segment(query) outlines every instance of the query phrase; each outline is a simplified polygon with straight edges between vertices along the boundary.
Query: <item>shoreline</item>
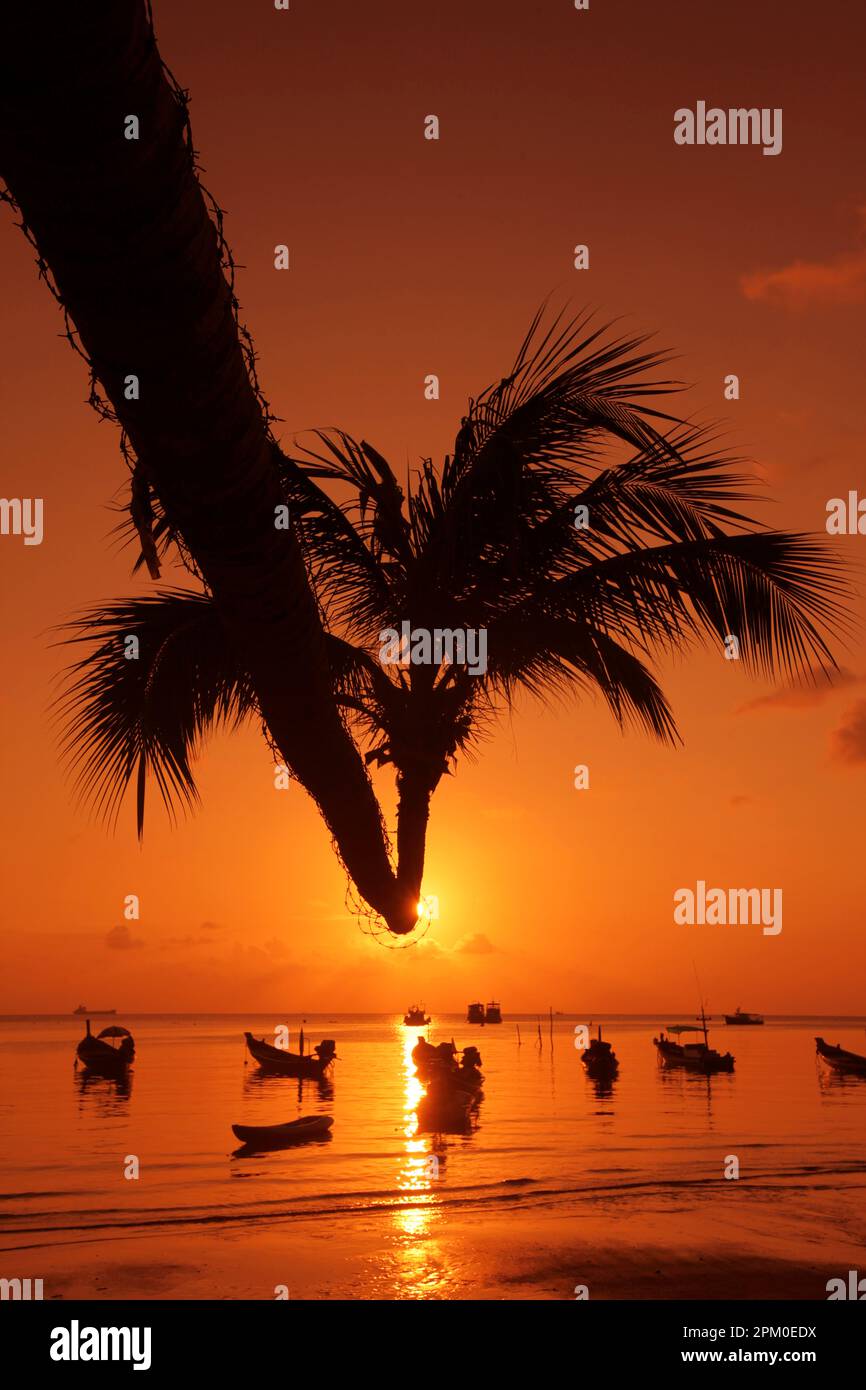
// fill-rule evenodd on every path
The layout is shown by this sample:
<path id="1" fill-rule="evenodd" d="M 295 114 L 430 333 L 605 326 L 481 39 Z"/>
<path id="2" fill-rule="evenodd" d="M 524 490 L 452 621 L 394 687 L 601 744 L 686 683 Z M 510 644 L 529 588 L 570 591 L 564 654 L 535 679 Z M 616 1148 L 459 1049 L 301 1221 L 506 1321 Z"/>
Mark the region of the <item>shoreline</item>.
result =
<path id="1" fill-rule="evenodd" d="M 805 1211 L 800 1219 L 787 1213 L 780 1233 L 778 1203 L 751 1203 L 739 1217 L 702 1206 L 665 1210 L 657 1203 L 625 1210 L 612 1203 L 583 1216 L 551 1211 L 441 1215 L 435 1209 L 357 1218 L 334 1231 L 332 1223 L 306 1218 L 277 1219 L 267 1228 L 125 1234 L 114 1238 L 72 1240 L 62 1245 L 18 1246 L 14 1262 L 17 1277 L 43 1278 L 46 1300 L 248 1299 L 273 1301 L 278 1286 L 286 1286 L 290 1300 L 574 1300 L 576 1286 L 586 1285 L 590 1300 L 827 1300 L 826 1283 L 864 1265 L 864 1238 L 827 1226 L 818 1239 Z M 9 1269 L 9 1249 L 2 1262 Z"/>

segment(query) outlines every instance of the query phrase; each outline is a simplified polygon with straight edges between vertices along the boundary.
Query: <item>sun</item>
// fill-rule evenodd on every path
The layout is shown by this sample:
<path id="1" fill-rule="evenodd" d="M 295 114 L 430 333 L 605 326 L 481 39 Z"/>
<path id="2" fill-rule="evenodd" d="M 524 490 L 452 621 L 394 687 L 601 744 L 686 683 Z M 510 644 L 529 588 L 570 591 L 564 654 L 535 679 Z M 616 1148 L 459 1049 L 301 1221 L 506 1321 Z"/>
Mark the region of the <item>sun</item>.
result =
<path id="1" fill-rule="evenodd" d="M 423 921 L 427 922 L 437 920 L 439 916 L 439 901 L 437 896 L 428 894 L 418 900 L 417 907 L 417 915 L 419 922 Z"/>

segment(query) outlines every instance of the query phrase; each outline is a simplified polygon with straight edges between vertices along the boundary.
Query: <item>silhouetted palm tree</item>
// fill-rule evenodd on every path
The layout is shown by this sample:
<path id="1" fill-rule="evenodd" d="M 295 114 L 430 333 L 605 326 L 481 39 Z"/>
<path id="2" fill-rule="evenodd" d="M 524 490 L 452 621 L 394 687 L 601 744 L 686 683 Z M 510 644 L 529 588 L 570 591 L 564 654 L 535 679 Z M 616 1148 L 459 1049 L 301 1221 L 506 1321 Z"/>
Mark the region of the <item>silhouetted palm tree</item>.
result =
<path id="1" fill-rule="evenodd" d="M 333 697 L 322 629 L 296 534 L 273 524 L 282 497 L 267 407 L 257 387 L 252 346 L 238 323 L 230 254 L 222 238 L 221 213 L 199 184 L 185 94 L 162 64 L 147 0 L 89 0 L 85 5 L 8 5 L 0 7 L 0 168 L 10 201 L 36 251 L 39 270 L 65 309 L 67 334 L 90 366 L 93 404 L 122 427 L 124 452 L 132 468 L 131 508 L 152 573 L 158 565 L 152 519 L 158 503 L 171 534 L 214 599 L 220 623 L 254 684 L 260 712 L 284 761 L 317 803 L 359 890 L 397 932 L 415 924 L 415 904 L 399 893 L 373 788 Z"/>
<path id="2" fill-rule="evenodd" d="M 611 339 L 587 320 L 545 322 L 537 315 L 509 375 L 474 399 L 440 471 L 425 459 L 407 498 L 387 461 L 370 445 L 342 433 L 318 434 L 315 448 L 294 459 L 275 449 L 275 464 L 322 614 L 333 692 L 368 761 L 395 768 L 399 798 L 397 837 L 398 887 L 408 901 L 420 896 L 430 795 L 456 758 L 521 688 L 545 699 L 557 691 L 596 689 L 619 722 L 634 721 L 658 740 L 676 739 L 674 718 L 647 660 L 702 638 L 722 646 L 734 636 L 746 668 L 795 678 L 833 670 L 826 636 L 839 626 L 837 598 L 844 586 L 825 543 L 761 528 L 737 508 L 751 495 L 750 480 L 707 432 L 652 407 L 647 399 L 677 388 L 646 376 L 664 360 L 640 339 Z M 168 805 L 196 798 L 191 760 L 210 727 L 262 717 L 254 679 L 228 640 L 210 593 L 172 590 L 94 610 L 77 623 L 74 639 L 89 645 L 66 694 L 67 746 L 84 788 L 107 814 L 115 814 L 126 787 L 135 782 L 142 827 L 146 778 L 152 776 Z M 488 666 L 482 675 L 454 662 L 389 666 L 381 661 L 381 633 L 408 621 L 413 629 L 486 629 Z M 140 660 L 121 660 L 124 638 L 138 636 Z"/>

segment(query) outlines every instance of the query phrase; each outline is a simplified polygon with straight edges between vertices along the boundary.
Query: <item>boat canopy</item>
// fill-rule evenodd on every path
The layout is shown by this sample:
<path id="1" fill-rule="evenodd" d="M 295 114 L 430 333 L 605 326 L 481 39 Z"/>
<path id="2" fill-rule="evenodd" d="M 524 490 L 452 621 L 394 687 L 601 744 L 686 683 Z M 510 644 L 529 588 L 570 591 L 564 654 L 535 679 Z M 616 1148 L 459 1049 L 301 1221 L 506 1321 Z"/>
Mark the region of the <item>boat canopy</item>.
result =
<path id="1" fill-rule="evenodd" d="M 99 1039 L 113 1037 L 132 1037 L 130 1031 L 118 1025 L 114 1025 L 105 1028 L 97 1035 Z"/>

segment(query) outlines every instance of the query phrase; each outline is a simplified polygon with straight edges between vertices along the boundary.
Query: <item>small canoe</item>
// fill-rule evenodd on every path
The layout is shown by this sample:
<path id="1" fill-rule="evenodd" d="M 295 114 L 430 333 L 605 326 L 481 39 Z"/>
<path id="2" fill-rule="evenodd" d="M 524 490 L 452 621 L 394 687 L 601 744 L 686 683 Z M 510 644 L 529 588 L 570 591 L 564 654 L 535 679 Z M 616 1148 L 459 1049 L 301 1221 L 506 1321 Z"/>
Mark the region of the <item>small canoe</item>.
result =
<path id="1" fill-rule="evenodd" d="M 279 1125 L 267 1126 L 255 1126 L 231 1125 L 232 1131 L 241 1142 L 251 1147 L 259 1148 L 280 1147 L 314 1138 L 320 1138 L 327 1134 L 333 1125 L 333 1117 L 324 1115 L 302 1117 L 294 1121 Z"/>

